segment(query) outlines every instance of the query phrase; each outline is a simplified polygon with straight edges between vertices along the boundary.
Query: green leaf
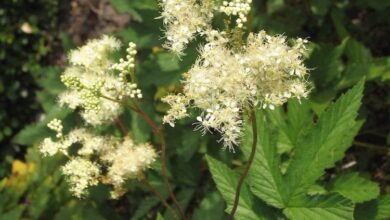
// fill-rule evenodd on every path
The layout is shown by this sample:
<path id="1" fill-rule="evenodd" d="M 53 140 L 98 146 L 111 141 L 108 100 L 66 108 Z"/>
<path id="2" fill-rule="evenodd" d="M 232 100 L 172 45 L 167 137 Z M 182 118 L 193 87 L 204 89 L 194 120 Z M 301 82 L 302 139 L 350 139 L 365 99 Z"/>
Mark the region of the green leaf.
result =
<path id="1" fill-rule="evenodd" d="M 360 81 L 358 84 L 345 94 L 340 97 L 329 109 L 320 116 L 318 123 L 310 127 L 310 132 L 298 145 L 291 160 L 290 164 L 286 173 L 285 182 L 288 183 L 289 192 L 288 199 L 290 201 L 296 197 L 306 194 L 308 187 L 314 184 L 317 179 L 321 177 L 325 169 L 332 167 L 334 163 L 342 158 L 346 149 L 350 146 L 359 128 L 355 121 L 361 102 L 364 82 Z"/>
<path id="2" fill-rule="evenodd" d="M 50 135 L 49 129 L 47 127 L 47 123 L 48 123 L 53 119 L 55 118 L 62 119 L 69 115 L 72 111 L 72 110 L 66 108 L 62 108 L 57 106 L 46 116 L 44 120 L 37 123 L 31 124 L 27 126 L 21 131 L 16 135 L 12 141 L 15 143 L 25 145 L 35 144 L 45 137 Z"/>
<path id="3" fill-rule="evenodd" d="M 130 12 L 130 13 L 134 10 L 157 10 L 158 8 L 158 6 L 157 1 L 151 0 L 134 1 L 124 0 L 111 0 L 111 3 L 114 8 L 119 12 L 122 13 L 126 12 Z"/>
<path id="4" fill-rule="evenodd" d="M 227 212 L 231 213 L 230 212 L 235 198 L 235 193 L 239 178 L 239 174 L 233 171 L 224 164 L 216 160 L 209 156 L 206 156 L 207 161 L 214 181 L 216 184 L 218 190 L 222 195 L 224 199 L 228 205 Z M 252 220 L 270 219 L 265 216 L 264 208 L 257 203 L 255 201 L 246 184 L 243 184 L 241 190 L 238 208 L 235 217 L 235 219 L 249 220 L 254 219 Z"/>
<path id="5" fill-rule="evenodd" d="M 381 57 L 379 58 L 374 58 L 371 63 L 369 73 L 367 77 L 368 80 L 371 80 L 379 78 L 382 81 L 390 80 L 390 57 Z"/>
<path id="6" fill-rule="evenodd" d="M 160 200 L 155 196 L 151 196 L 153 197 L 146 198 L 141 201 L 140 202 L 136 210 L 133 214 L 130 220 L 134 220 L 145 219 L 147 214 L 153 209 L 154 210 L 158 210 L 157 206 L 161 204 Z M 154 188 L 158 191 L 165 200 L 168 198 L 168 194 L 165 189 L 163 184 L 160 179 L 156 180 L 150 179 L 149 181 Z"/>
<path id="7" fill-rule="evenodd" d="M 138 26 L 136 25 L 132 25 L 132 27 L 130 27 L 123 29 L 117 33 L 117 35 L 126 41 L 130 41 L 135 43 L 137 45 L 137 49 L 148 49 L 159 45 L 159 41 L 155 37 L 153 33 L 148 29 L 149 30 L 139 30 Z"/>
<path id="8" fill-rule="evenodd" d="M 122 13 L 127 12 L 130 8 L 131 10 L 130 2 L 132 1 L 124 0 L 110 0 L 111 4 L 118 12 Z"/>
<path id="9" fill-rule="evenodd" d="M 187 213 L 186 210 L 194 194 L 195 190 L 194 188 L 186 188 L 178 192 L 177 194 L 177 198 L 178 202 L 182 208 L 184 213 Z M 175 218 L 169 210 L 165 210 L 164 218 L 168 220 L 172 219 L 176 219 Z"/>
<path id="10" fill-rule="evenodd" d="M 40 87 L 44 89 L 46 93 L 48 93 L 52 95 L 57 95 L 61 92 L 64 91 L 65 87 L 62 83 L 60 79 L 61 71 L 61 69 L 57 67 L 45 67 L 47 68 L 43 68 L 39 71 L 40 72 L 35 74 L 35 77 L 36 81 Z"/>
<path id="11" fill-rule="evenodd" d="M 349 36 L 349 33 L 345 26 L 345 12 L 338 8 L 333 8 L 331 11 L 331 18 L 333 22 L 334 27 L 336 31 L 336 32 L 340 39 L 343 39 Z"/>
<path id="12" fill-rule="evenodd" d="M 256 152 L 253 163 L 248 175 L 251 190 L 256 196 L 260 198 L 268 204 L 279 208 L 284 207 L 285 202 L 283 197 L 284 195 L 282 176 L 279 166 L 280 166 L 280 159 L 277 151 L 275 138 L 271 137 L 269 126 L 270 123 L 262 112 L 258 111 L 256 114 L 258 134 Z M 252 131 L 249 127 L 249 123 L 245 123 L 247 124 L 243 139 L 242 145 L 241 149 L 248 159 L 251 150 L 252 140 Z"/>
<path id="13" fill-rule="evenodd" d="M 377 199 L 367 202 L 360 204 L 356 206 L 354 215 L 356 220 L 365 220 L 369 219 L 376 220 L 380 220 L 389 219 L 390 217 L 390 195 L 386 195 Z"/>
<path id="14" fill-rule="evenodd" d="M 357 203 L 367 201 L 376 198 L 379 194 L 379 188 L 377 184 L 359 176 L 358 173 L 352 173 L 337 177 L 331 184 L 330 191 L 336 192 L 353 201 Z"/>
<path id="15" fill-rule="evenodd" d="M 164 53 L 158 53 L 157 56 L 157 62 L 160 67 L 162 71 L 166 72 L 179 70 L 180 68 L 179 62 L 179 58 L 174 54 L 166 52 L 162 52 Z"/>
<path id="16" fill-rule="evenodd" d="M 333 194 L 328 196 L 323 196 L 307 197 L 292 207 L 285 208 L 283 212 L 289 219 L 294 220 L 335 220 L 346 220 L 353 219 L 353 209 L 354 207 L 352 202 L 336 194 Z"/>
<path id="17" fill-rule="evenodd" d="M 310 74 L 315 83 L 317 88 L 324 88 L 329 86 L 331 82 L 339 77 L 341 73 L 342 67 L 342 63 L 340 59 L 343 52 L 345 45 L 344 40 L 339 46 L 335 47 L 329 44 L 319 45 L 315 45 L 312 53 L 307 61 L 309 67 L 313 68 Z"/>
<path id="18" fill-rule="evenodd" d="M 222 198 L 218 192 L 214 191 L 213 192 L 207 193 L 205 198 L 200 202 L 199 208 L 195 209 L 194 213 L 191 219 L 194 220 L 203 220 L 207 219 L 218 220 L 226 219 L 224 213 L 223 214 L 224 206 L 224 202 Z"/>
<path id="19" fill-rule="evenodd" d="M 156 219 L 157 220 L 164 220 L 164 217 L 159 213 L 158 212 Z"/>
<path id="20" fill-rule="evenodd" d="M 390 195 L 386 195 L 378 199 L 378 213 L 377 218 L 380 219 L 389 219 L 390 217 Z"/>
<path id="21" fill-rule="evenodd" d="M 312 123 L 312 116 L 310 108 L 308 101 L 304 100 L 291 99 L 288 103 L 288 118 L 283 111 L 283 107 L 276 108 L 275 110 L 271 110 L 267 111 L 267 113 L 272 122 L 278 127 L 280 131 L 278 141 L 278 154 L 289 151 L 295 147 L 299 138 L 305 134 L 308 128 Z"/>
<path id="22" fill-rule="evenodd" d="M 338 82 L 337 88 L 342 89 L 347 88 L 353 85 L 364 77 L 368 75 L 371 62 L 372 62 L 372 56 L 370 50 L 366 48 L 363 44 L 352 38 L 347 38 L 344 53 L 348 62 L 343 73 L 343 77 L 341 81 Z"/>
<path id="23" fill-rule="evenodd" d="M 310 0 L 311 10 L 312 10 L 314 14 L 318 15 L 323 16 L 327 13 L 331 5 L 331 1 L 329 0 Z"/>
<path id="24" fill-rule="evenodd" d="M 384 10 L 388 8 L 386 7 L 390 7 L 390 1 L 376 0 L 356 0 L 356 4 L 360 6 L 361 7 L 370 7 L 377 10 Z"/>

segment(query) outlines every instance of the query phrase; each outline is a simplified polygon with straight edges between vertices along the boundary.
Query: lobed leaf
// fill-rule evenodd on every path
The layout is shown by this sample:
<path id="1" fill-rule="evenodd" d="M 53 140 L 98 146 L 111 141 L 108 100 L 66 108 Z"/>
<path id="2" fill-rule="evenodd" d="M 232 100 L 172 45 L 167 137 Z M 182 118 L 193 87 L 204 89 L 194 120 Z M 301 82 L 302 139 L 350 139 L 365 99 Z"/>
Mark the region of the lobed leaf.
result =
<path id="1" fill-rule="evenodd" d="M 319 118 L 318 123 L 314 125 L 308 130 L 312 131 L 298 144 L 286 173 L 285 181 L 288 185 L 289 190 L 287 198 L 292 204 L 294 199 L 306 194 L 307 188 L 314 184 L 317 179 L 321 177 L 325 169 L 332 167 L 334 163 L 342 158 L 346 149 L 351 145 L 354 137 L 358 131 L 359 127 L 355 121 L 361 101 L 363 89 L 363 81 L 360 81 L 357 85 L 341 97 L 325 112 Z"/>
<path id="2" fill-rule="evenodd" d="M 226 211 L 230 212 L 235 198 L 235 191 L 239 178 L 239 174 L 233 171 L 224 164 L 216 160 L 209 156 L 206 156 L 207 161 L 214 181 L 216 184 L 218 190 L 222 195 L 222 196 L 227 203 L 228 207 Z M 248 186 L 244 183 L 241 190 L 238 208 L 234 218 L 237 220 L 253 220 L 272 219 L 269 214 L 264 205 L 256 202 L 255 199 L 250 192 Z"/>
<path id="3" fill-rule="evenodd" d="M 359 176 L 358 173 L 352 173 L 337 177 L 331 184 L 330 191 L 336 192 L 353 201 L 357 203 L 368 201 L 375 198 L 379 196 L 379 189 L 378 184 Z"/>
<path id="4" fill-rule="evenodd" d="M 309 197 L 306 197 L 300 201 L 296 205 L 286 208 L 283 212 L 289 219 L 294 220 L 331 220 L 335 219 L 340 220 L 350 220 L 354 219 L 353 214 L 354 206 L 352 202 L 336 194 L 331 194 L 333 195 Z"/>
<path id="5" fill-rule="evenodd" d="M 282 181 L 282 175 L 279 167 L 280 165 L 280 159 L 277 152 L 275 139 L 271 137 L 270 131 L 266 117 L 261 111 L 256 113 L 258 133 L 258 138 L 256 152 L 253 163 L 248 175 L 251 190 L 256 196 L 260 198 L 268 204 L 278 208 L 281 208 L 285 206 L 284 197 L 284 191 Z M 247 126 L 243 140 L 242 149 L 243 153 L 248 157 L 251 149 L 253 133 Z"/>

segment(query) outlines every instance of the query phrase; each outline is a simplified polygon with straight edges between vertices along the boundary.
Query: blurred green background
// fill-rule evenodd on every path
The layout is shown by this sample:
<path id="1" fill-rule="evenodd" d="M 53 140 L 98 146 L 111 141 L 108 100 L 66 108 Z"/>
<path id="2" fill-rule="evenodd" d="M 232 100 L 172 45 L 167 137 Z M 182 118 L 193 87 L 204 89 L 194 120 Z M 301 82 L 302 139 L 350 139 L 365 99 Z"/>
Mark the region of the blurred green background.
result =
<path id="1" fill-rule="evenodd" d="M 101 186 L 92 189 L 91 196 L 84 200 L 75 199 L 70 194 L 57 166 L 64 162 L 60 157 L 42 159 L 35 146 L 50 133 L 46 126 L 47 122 L 54 118 L 66 119 L 65 127 L 83 125 L 78 116 L 56 105 L 56 95 L 64 89 L 59 80 L 59 75 L 66 62 L 66 53 L 71 49 L 81 45 L 88 39 L 105 34 L 111 34 L 120 38 L 124 43 L 135 42 L 139 50 L 137 65 L 138 82 L 145 95 L 143 106 L 158 122 L 168 107 L 158 100 L 169 92 L 175 91 L 183 73 L 189 68 L 196 58 L 197 52 L 196 42 L 190 45 L 185 57 L 180 60 L 162 48 L 162 21 L 157 19 L 159 10 L 156 0 L 1 0 L 0 8 L 0 219 L 153 219 L 158 211 L 163 214 L 164 208 L 147 190 L 135 184 L 131 186 L 132 190 L 121 199 L 117 201 L 107 199 L 107 189 Z M 390 16 L 390 0 L 255 0 L 249 20 L 248 29 L 254 32 L 263 29 L 270 33 L 306 38 L 311 42 L 307 63 L 311 70 L 310 79 L 314 85 L 310 100 L 311 109 L 319 116 L 333 99 L 364 77 L 367 82 L 360 117 L 364 124 L 345 158 L 327 174 L 342 173 L 347 169 L 359 171 L 369 178 L 379 183 L 383 194 L 390 193 Z M 192 119 L 179 122 L 179 129 L 166 128 L 170 176 L 180 201 L 194 219 L 224 219 L 224 201 L 215 189 L 203 157 L 204 152 L 240 164 L 240 156 L 223 151 L 211 135 L 202 136 L 192 131 Z M 137 141 L 150 141 L 153 137 L 147 125 L 130 112 L 124 114 L 126 124 L 132 131 Z M 150 174 L 152 184 L 162 190 L 162 184 L 156 172 Z"/>

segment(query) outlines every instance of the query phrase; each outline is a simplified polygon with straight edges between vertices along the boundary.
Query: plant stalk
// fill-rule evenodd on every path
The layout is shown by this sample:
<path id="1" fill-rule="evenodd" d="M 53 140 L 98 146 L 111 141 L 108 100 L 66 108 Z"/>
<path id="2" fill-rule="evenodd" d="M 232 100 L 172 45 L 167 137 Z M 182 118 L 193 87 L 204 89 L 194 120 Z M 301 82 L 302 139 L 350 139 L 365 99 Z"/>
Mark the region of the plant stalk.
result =
<path id="1" fill-rule="evenodd" d="M 134 109 L 136 113 L 138 113 L 148 124 L 152 129 L 153 133 L 158 136 L 161 143 L 160 145 L 161 147 L 160 153 L 161 161 L 162 174 L 163 180 L 165 187 L 167 190 L 169 195 L 179 212 L 181 217 L 183 220 L 187 220 L 187 218 L 185 215 L 183 210 L 177 200 L 175 196 L 169 183 L 168 177 L 167 177 L 166 156 L 166 144 L 164 136 L 161 130 L 151 118 L 144 112 L 142 110 L 138 105 L 139 104 L 135 101 L 137 100 L 132 99 L 133 102 L 135 107 Z"/>
<path id="2" fill-rule="evenodd" d="M 163 197 L 158 191 L 158 190 L 151 185 L 145 178 L 142 182 L 146 185 L 146 186 L 160 201 L 164 206 L 166 208 L 171 211 L 171 212 L 175 219 L 179 219 L 178 218 L 175 211 L 173 209 L 167 202 Z"/>
<path id="3" fill-rule="evenodd" d="M 240 194 L 241 188 L 252 164 L 255 155 L 257 143 L 257 124 L 255 110 L 253 109 L 252 108 L 250 117 L 252 126 L 252 132 L 253 136 L 251 153 L 245 169 L 241 175 L 236 189 L 235 198 L 231 212 L 228 219 L 233 220 L 238 207 Z"/>

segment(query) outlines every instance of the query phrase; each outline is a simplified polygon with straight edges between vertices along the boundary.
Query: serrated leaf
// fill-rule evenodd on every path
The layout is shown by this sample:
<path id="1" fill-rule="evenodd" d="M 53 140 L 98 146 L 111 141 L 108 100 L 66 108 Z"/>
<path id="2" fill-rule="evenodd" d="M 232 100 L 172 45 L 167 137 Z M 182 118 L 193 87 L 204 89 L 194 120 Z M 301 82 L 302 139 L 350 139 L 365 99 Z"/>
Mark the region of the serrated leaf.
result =
<path id="1" fill-rule="evenodd" d="M 308 101 L 302 100 L 293 99 L 288 102 L 288 111 L 287 115 L 283 112 L 282 107 L 272 110 L 267 111 L 267 114 L 273 123 L 278 127 L 280 131 L 278 141 L 278 154 L 283 153 L 292 149 L 296 146 L 298 139 L 306 133 L 307 129 L 312 123 L 312 115 L 310 111 L 310 107 Z"/>
<path id="2" fill-rule="evenodd" d="M 357 172 L 344 175 L 340 176 L 332 182 L 330 187 L 330 191 L 336 192 L 353 201 L 357 203 L 368 201 L 375 198 L 379 195 L 379 188 L 377 184 L 364 178 L 359 176 Z"/>
<path id="3" fill-rule="evenodd" d="M 377 199 L 367 202 L 360 204 L 356 206 L 354 215 L 356 220 L 365 220 L 369 219 L 376 220 L 381 220 L 390 219 L 390 195 L 386 195 Z"/>
<path id="4" fill-rule="evenodd" d="M 239 178 L 239 174 L 233 171 L 224 164 L 216 160 L 209 156 L 206 156 L 207 161 L 214 181 L 216 184 L 218 190 L 222 195 L 224 199 L 228 205 L 227 211 L 230 212 L 235 198 L 235 190 L 238 183 Z M 243 183 L 241 190 L 238 208 L 234 218 L 237 220 L 241 219 L 244 220 L 253 220 L 270 219 L 263 215 L 262 214 L 262 207 L 256 206 L 254 199 L 249 190 L 247 185 Z"/>
<path id="5" fill-rule="evenodd" d="M 298 197 L 305 194 L 309 186 L 314 184 L 317 179 L 322 176 L 324 170 L 333 166 L 335 162 L 342 158 L 346 149 L 350 146 L 359 128 L 355 121 L 361 102 L 363 87 L 363 80 L 341 97 L 325 112 L 319 118 L 318 123 L 312 126 L 309 130 L 311 131 L 298 145 L 291 160 L 290 164 L 286 173 L 285 182 L 288 183 L 289 192 L 288 199 L 291 201 L 294 197 Z"/>
<path id="6" fill-rule="evenodd" d="M 369 68 L 372 61 L 372 56 L 370 50 L 366 48 L 363 44 L 352 38 L 347 38 L 344 53 L 348 62 L 343 73 L 343 77 L 338 83 L 337 88 L 342 89 L 347 88 L 353 85 L 364 77 L 369 74 Z"/>
<path id="7" fill-rule="evenodd" d="M 276 142 L 275 138 L 271 137 L 269 126 L 270 122 L 268 122 L 264 114 L 260 111 L 256 112 L 258 134 L 256 152 L 253 163 L 248 175 L 250 182 L 249 182 L 251 190 L 256 196 L 260 198 L 268 204 L 279 208 L 284 207 L 285 202 L 283 197 L 284 195 L 282 176 L 279 166 L 280 166 L 280 159 L 277 153 Z M 248 159 L 251 150 L 252 140 L 252 131 L 248 125 L 245 131 L 241 149 Z"/>
<path id="8" fill-rule="evenodd" d="M 346 43 L 345 39 L 341 44 L 336 47 L 332 45 L 328 44 L 320 45 L 314 45 L 313 51 L 310 56 L 308 60 L 307 59 L 308 66 L 314 68 L 310 75 L 316 84 L 316 88 L 325 88 L 329 86 L 331 82 L 340 77 L 341 72 L 342 68 L 342 63 L 340 59 L 343 53 Z"/>
<path id="9" fill-rule="evenodd" d="M 285 208 L 283 212 L 289 219 L 294 220 L 335 220 L 353 220 L 353 212 L 354 206 L 352 202 L 336 194 L 331 194 L 333 195 L 323 196 L 307 197 L 292 207 Z"/>

